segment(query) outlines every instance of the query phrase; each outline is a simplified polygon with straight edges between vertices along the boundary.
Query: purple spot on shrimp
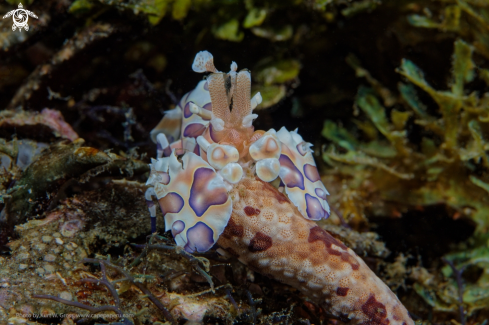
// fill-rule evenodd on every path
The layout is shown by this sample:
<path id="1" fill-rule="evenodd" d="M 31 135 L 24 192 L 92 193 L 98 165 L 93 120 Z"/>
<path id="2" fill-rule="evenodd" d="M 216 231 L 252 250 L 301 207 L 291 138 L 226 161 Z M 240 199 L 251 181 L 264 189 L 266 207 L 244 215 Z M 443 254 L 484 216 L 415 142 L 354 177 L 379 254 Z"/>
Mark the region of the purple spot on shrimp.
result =
<path id="1" fill-rule="evenodd" d="M 219 142 L 217 140 L 217 138 L 215 134 L 215 130 L 214 132 L 213 127 L 211 123 L 209 126 L 209 133 L 211 140 L 215 143 Z"/>
<path id="2" fill-rule="evenodd" d="M 148 207 L 149 208 L 153 207 L 155 204 L 152 200 L 146 200 L 146 203 Z"/>
<path id="3" fill-rule="evenodd" d="M 301 188 L 299 189 L 304 190 L 304 179 L 301 171 L 297 168 L 289 157 L 285 155 L 281 155 L 279 159 L 280 165 L 281 165 L 279 175 L 284 184 L 289 188 L 296 187 Z"/>
<path id="4" fill-rule="evenodd" d="M 202 107 L 205 109 L 212 112 L 212 104 L 211 102 L 206 104 Z M 210 118 L 201 118 L 206 121 L 210 121 Z"/>
<path id="5" fill-rule="evenodd" d="M 197 143 L 194 149 L 194 153 L 199 156 L 200 156 L 200 147 Z"/>
<path id="6" fill-rule="evenodd" d="M 169 157 L 171 155 L 171 151 L 172 151 L 170 146 L 166 147 L 163 151 L 163 157 Z"/>
<path id="7" fill-rule="evenodd" d="M 190 92 L 186 94 L 185 94 L 180 101 L 178 105 L 178 107 L 179 105 L 181 109 L 183 109 L 183 105 L 187 102 L 187 98 L 188 99 L 191 92 Z"/>
<path id="8" fill-rule="evenodd" d="M 184 117 L 187 118 L 188 118 L 193 114 L 190 110 L 189 106 L 190 102 L 187 102 L 185 106 L 183 112 L 184 110 Z"/>
<path id="9" fill-rule="evenodd" d="M 320 198 L 324 200 L 326 200 L 326 192 L 320 188 L 316 188 L 315 191 L 316 195 Z"/>
<path id="10" fill-rule="evenodd" d="M 170 181 L 170 177 L 168 173 L 162 172 L 158 172 L 160 177 L 159 183 L 160 182 L 162 184 L 167 185 Z"/>
<path id="11" fill-rule="evenodd" d="M 219 187 L 217 183 L 219 180 L 215 171 L 209 168 L 200 167 L 194 172 L 193 181 L 190 192 L 189 202 L 190 206 L 194 211 L 198 217 L 201 217 L 211 205 L 220 205 L 225 203 L 228 199 L 228 195 L 224 185 Z"/>
<path id="12" fill-rule="evenodd" d="M 184 205 L 184 201 L 182 197 L 178 194 L 174 192 L 171 192 L 162 198 L 158 200 L 163 215 L 166 215 L 168 213 L 176 213 L 180 212 Z"/>
<path id="13" fill-rule="evenodd" d="M 305 154 L 309 151 L 311 150 L 307 150 L 310 148 L 306 145 L 306 142 L 302 142 L 300 143 L 296 146 L 296 147 L 299 153 L 303 156 L 305 156 Z"/>
<path id="14" fill-rule="evenodd" d="M 208 84 L 208 82 L 205 82 L 204 87 L 203 86 L 204 90 L 209 91 Z"/>
<path id="15" fill-rule="evenodd" d="M 319 200 L 316 198 L 306 193 L 305 196 L 306 204 L 307 208 L 306 210 L 308 217 L 312 220 L 319 220 L 328 216 L 327 212 L 324 210 Z"/>
<path id="16" fill-rule="evenodd" d="M 179 220 L 178 220 L 173 223 L 171 231 L 173 236 L 174 237 L 180 233 L 185 229 L 185 224 L 183 221 Z"/>
<path id="17" fill-rule="evenodd" d="M 187 126 L 184 131 L 183 136 L 186 137 L 191 137 L 195 138 L 203 134 L 205 130 L 205 125 L 198 123 L 194 123 L 187 125 Z"/>
<path id="18" fill-rule="evenodd" d="M 321 179 L 319 174 L 316 166 L 309 164 L 305 164 L 304 167 L 304 173 L 308 180 L 309 179 L 313 183 Z"/>
<path id="19" fill-rule="evenodd" d="M 194 252 L 196 250 L 199 252 L 204 252 L 210 249 L 214 245 L 214 241 L 213 237 L 214 231 L 208 226 L 202 222 L 198 222 L 187 231 L 187 238 L 188 242 L 185 246 L 185 250 L 190 253 Z"/>

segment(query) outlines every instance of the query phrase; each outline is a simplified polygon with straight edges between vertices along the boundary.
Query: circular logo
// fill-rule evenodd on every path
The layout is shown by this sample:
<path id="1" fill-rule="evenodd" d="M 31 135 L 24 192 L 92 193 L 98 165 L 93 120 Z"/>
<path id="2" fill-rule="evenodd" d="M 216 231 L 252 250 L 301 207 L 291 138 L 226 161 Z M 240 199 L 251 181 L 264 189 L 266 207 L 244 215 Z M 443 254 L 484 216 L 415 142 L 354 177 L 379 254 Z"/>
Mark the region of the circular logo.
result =
<path id="1" fill-rule="evenodd" d="M 20 29 L 25 27 L 26 26 L 27 26 L 28 19 L 28 15 L 25 9 L 16 9 L 13 15 L 13 21 L 14 25 Z"/>
<path id="2" fill-rule="evenodd" d="M 29 30 L 28 21 L 28 17 L 30 16 L 37 19 L 38 18 L 33 12 L 24 9 L 21 3 L 19 3 L 18 8 L 18 9 L 8 12 L 5 16 L 3 16 L 4 19 L 9 17 L 12 16 L 13 21 L 12 30 L 15 31 L 18 27 L 19 31 L 21 31 L 23 27 L 27 32 Z"/>

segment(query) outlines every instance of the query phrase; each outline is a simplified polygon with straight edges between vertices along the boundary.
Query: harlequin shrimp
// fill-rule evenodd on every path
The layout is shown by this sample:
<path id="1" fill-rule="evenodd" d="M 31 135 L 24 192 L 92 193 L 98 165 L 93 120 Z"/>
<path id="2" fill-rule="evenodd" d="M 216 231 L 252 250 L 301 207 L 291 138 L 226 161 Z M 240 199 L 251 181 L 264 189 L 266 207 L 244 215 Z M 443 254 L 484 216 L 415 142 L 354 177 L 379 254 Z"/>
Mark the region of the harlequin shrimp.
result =
<path id="1" fill-rule="evenodd" d="M 255 131 L 252 122 L 258 117 L 252 111 L 262 101 L 259 92 L 251 99 L 251 76 L 248 70 L 237 71 L 237 64 L 233 62 L 229 73 L 217 71 L 210 52 L 204 51 L 197 54 L 192 67 L 194 71 L 209 74 L 194 89 L 183 97 L 175 109 L 168 112 L 151 134 L 157 145 L 157 159 L 152 159 L 146 199 L 151 214 L 152 230 L 156 231 L 156 207 L 151 198 L 156 197 L 165 219 L 166 231 L 170 230 L 177 244 L 189 252 L 204 252 L 217 245 L 223 254 L 233 255 L 253 270 L 296 288 L 326 308 L 328 312 L 342 320 L 357 324 L 414 324 L 407 311 L 395 295 L 368 267 L 353 251 L 316 224 L 314 221 L 329 217 L 330 210 L 326 198 L 328 192 L 322 182 L 312 155 L 311 144 L 304 141 L 297 131 L 290 131 L 283 127 L 279 130 Z"/>

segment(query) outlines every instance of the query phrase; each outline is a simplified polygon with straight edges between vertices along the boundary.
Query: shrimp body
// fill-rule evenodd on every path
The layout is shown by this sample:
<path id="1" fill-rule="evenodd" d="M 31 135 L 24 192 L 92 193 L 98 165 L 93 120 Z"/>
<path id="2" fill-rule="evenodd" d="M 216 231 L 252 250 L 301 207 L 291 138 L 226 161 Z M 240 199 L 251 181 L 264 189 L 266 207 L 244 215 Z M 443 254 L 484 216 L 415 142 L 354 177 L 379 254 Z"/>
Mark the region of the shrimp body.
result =
<path id="1" fill-rule="evenodd" d="M 354 252 L 317 225 L 315 221 L 329 217 L 330 210 L 326 199 L 328 192 L 321 180 L 309 145 L 296 131 L 281 130 L 255 131 L 252 122 L 258 116 L 251 111 L 262 101 L 259 92 L 251 99 L 251 77 L 248 70 L 237 72 L 237 65 L 233 62 L 229 73 L 221 73 L 214 67 L 212 55 L 208 51 L 198 52 L 193 65 L 194 71 L 211 73 L 193 91 L 184 96 L 178 106 L 167 114 L 151 134 L 158 145 L 158 157 L 152 161 L 146 197 L 155 230 L 156 208 L 151 198 L 156 197 L 165 218 L 166 230 L 171 230 L 177 244 L 189 252 L 204 252 L 216 245 L 255 271 L 296 288 L 327 309 L 329 313 L 346 322 L 369 325 L 414 325 L 413 321 L 397 297 L 368 267 Z M 176 142 L 167 141 L 179 137 Z"/>

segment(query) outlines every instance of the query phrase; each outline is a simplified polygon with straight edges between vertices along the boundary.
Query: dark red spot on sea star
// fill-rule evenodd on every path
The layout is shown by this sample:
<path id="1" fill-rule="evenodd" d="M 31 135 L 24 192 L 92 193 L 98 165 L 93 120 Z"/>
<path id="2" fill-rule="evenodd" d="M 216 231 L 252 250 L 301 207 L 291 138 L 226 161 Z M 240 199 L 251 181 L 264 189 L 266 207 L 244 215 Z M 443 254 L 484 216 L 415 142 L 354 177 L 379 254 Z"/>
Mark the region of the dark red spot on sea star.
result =
<path id="1" fill-rule="evenodd" d="M 326 248 L 326 252 L 330 255 L 341 256 L 342 261 L 344 261 L 351 265 L 352 270 L 359 270 L 359 264 L 353 256 L 347 251 L 347 247 L 341 242 L 330 235 L 329 233 L 318 226 L 316 226 L 310 229 L 310 233 L 308 238 L 308 242 L 311 243 L 320 240 L 325 244 Z M 346 251 L 342 252 L 332 247 L 333 244 L 338 247 Z"/>
<path id="2" fill-rule="evenodd" d="M 228 223 L 222 234 L 224 237 L 229 239 L 233 237 L 237 237 L 239 238 L 243 237 L 244 233 L 243 225 L 239 225 L 234 222 L 233 218 L 231 218 Z"/>
<path id="3" fill-rule="evenodd" d="M 350 264 L 353 270 L 357 270 L 359 269 L 359 265 L 358 263 L 349 253 L 343 252 L 341 255 L 341 259 L 346 262 Z"/>
<path id="4" fill-rule="evenodd" d="M 339 296 L 346 296 L 349 290 L 349 288 L 342 287 L 338 287 L 336 291 L 336 294 Z"/>
<path id="5" fill-rule="evenodd" d="M 333 244 L 347 251 L 347 247 L 342 243 L 338 240 L 330 235 L 330 234 L 320 227 L 316 226 L 310 229 L 310 233 L 308 238 L 308 242 L 311 243 L 320 240 L 327 246 L 325 247 L 331 248 Z"/>
<path id="6" fill-rule="evenodd" d="M 342 256 L 342 253 L 336 250 L 329 248 L 327 248 L 327 250 L 329 254 L 338 256 Z"/>
<path id="7" fill-rule="evenodd" d="M 368 299 L 361 307 L 363 313 L 368 317 L 368 321 L 364 324 L 373 325 L 386 325 L 391 322 L 387 319 L 387 312 L 384 304 L 376 300 L 375 295 L 371 294 Z"/>
<path id="8" fill-rule="evenodd" d="M 244 208 L 244 212 L 245 212 L 247 216 L 256 216 L 260 214 L 260 210 L 252 207 L 251 206 L 247 206 Z"/>
<path id="9" fill-rule="evenodd" d="M 257 232 L 250 242 L 248 248 L 250 252 L 258 252 L 265 251 L 271 247 L 272 245 L 272 238 L 269 236 L 263 233 L 259 232 Z"/>

